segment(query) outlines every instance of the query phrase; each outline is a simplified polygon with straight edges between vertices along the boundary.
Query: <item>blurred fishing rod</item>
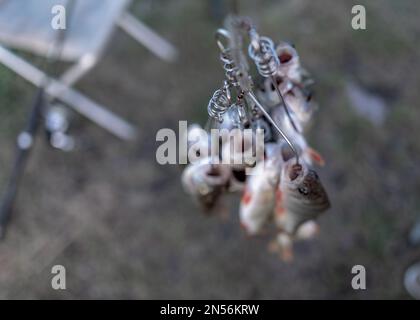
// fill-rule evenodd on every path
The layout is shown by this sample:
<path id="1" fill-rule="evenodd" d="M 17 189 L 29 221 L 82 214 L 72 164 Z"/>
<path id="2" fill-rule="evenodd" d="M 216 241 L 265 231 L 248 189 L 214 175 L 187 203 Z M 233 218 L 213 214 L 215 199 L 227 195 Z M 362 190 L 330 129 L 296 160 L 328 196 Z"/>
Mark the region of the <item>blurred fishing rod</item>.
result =
<path id="1" fill-rule="evenodd" d="M 43 113 L 43 108 L 46 98 L 45 93 L 45 89 L 50 83 L 50 78 L 48 75 L 55 67 L 62 53 L 68 31 L 68 27 L 71 15 L 73 11 L 76 0 L 67 0 L 66 5 L 66 25 L 64 29 L 58 29 L 51 47 L 44 62 L 45 76 L 34 97 L 30 107 L 29 112 L 24 129 L 17 137 L 15 157 L 13 164 L 12 171 L 6 186 L 6 190 L 0 202 L 0 239 L 4 238 L 7 226 L 12 214 L 14 205 L 18 192 L 18 187 L 23 176 L 30 153 L 33 148 L 40 121 Z"/>

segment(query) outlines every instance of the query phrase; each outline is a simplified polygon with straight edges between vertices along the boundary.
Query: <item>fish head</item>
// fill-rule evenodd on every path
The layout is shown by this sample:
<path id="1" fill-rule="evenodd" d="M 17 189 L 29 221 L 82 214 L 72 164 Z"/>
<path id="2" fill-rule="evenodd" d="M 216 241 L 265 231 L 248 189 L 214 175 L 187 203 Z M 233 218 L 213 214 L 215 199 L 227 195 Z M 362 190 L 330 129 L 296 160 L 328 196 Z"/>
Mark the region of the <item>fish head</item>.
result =
<path id="1" fill-rule="evenodd" d="M 299 62 L 299 56 L 295 48 L 292 44 L 285 42 L 281 42 L 277 44 L 276 48 L 276 52 L 278 56 L 281 65 L 294 64 L 300 63 Z"/>
<path id="2" fill-rule="evenodd" d="M 196 197 L 206 210 L 213 207 L 224 189 L 227 187 L 231 173 L 228 166 L 220 164 L 213 164 L 210 158 L 206 158 L 196 163 L 189 164 L 185 169 L 182 175 L 182 183 L 186 192 Z"/>
<path id="3" fill-rule="evenodd" d="M 314 170 L 309 168 L 305 163 L 296 163 L 294 157 L 285 163 L 282 172 L 280 184 L 283 192 L 287 198 L 288 205 L 290 210 L 296 212 L 307 214 L 319 213 L 327 210 L 330 206 L 330 202 L 326 191 L 324 188 L 318 175 Z"/>

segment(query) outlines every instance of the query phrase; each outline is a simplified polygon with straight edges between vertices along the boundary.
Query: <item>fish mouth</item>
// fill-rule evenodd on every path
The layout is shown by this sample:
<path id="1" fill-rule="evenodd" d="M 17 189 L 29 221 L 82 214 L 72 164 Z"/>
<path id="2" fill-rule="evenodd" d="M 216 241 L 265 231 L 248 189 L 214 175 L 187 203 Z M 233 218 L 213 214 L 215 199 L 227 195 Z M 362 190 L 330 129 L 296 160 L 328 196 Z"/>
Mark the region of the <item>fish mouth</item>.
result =
<path id="1" fill-rule="evenodd" d="M 301 164 L 297 163 L 291 165 L 289 169 L 288 174 L 290 181 L 292 181 L 296 180 L 299 176 L 303 174 L 303 168 Z"/>
<path id="2" fill-rule="evenodd" d="M 232 170 L 232 176 L 238 181 L 242 183 L 245 183 L 247 179 L 246 171 L 244 169 L 242 170 Z"/>
<path id="3" fill-rule="evenodd" d="M 289 64 L 290 64 L 297 55 L 296 51 L 293 46 L 287 43 L 281 43 L 277 45 L 276 50 L 277 55 L 279 60 L 282 65 Z"/>
<path id="4" fill-rule="evenodd" d="M 229 179 L 229 175 L 228 171 L 220 166 L 210 165 L 209 164 L 204 173 L 204 179 L 208 181 L 208 183 L 212 184 L 213 185 L 221 185 L 226 184 Z"/>
<path id="5" fill-rule="evenodd" d="M 292 60 L 293 56 L 291 53 L 285 50 L 284 51 L 280 53 L 278 57 L 281 63 L 284 64 L 290 62 Z"/>

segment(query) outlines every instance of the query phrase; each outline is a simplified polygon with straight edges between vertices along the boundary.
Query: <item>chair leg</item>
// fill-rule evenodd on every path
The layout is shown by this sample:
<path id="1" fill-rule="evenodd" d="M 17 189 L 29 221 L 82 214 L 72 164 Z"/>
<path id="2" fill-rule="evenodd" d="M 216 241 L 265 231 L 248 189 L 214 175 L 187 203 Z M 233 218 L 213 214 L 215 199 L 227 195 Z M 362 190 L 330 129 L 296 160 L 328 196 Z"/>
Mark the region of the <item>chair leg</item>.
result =
<path id="1" fill-rule="evenodd" d="M 66 86 L 71 86 L 77 82 L 81 78 L 95 66 L 98 60 L 96 56 L 92 54 L 85 54 L 73 65 L 62 74 L 59 79 L 62 83 L 68 85 Z"/>
<path id="2" fill-rule="evenodd" d="M 128 12 L 124 12 L 120 18 L 117 21 L 118 26 L 137 41 L 142 44 L 148 49 L 156 55 L 165 61 L 172 62 L 176 59 L 177 55 L 177 51 L 175 47 L 152 30 Z"/>
<path id="3" fill-rule="evenodd" d="M 122 139 L 129 140 L 135 139 L 137 132 L 136 128 L 101 105 L 93 101 L 87 97 L 58 80 L 50 78 L 48 86 L 45 89 L 46 94 L 64 102 L 72 108 L 98 125 Z M 42 86 L 46 76 L 45 73 L 26 61 L 0 45 L 0 63 L 2 63 L 10 69 L 38 87 Z"/>

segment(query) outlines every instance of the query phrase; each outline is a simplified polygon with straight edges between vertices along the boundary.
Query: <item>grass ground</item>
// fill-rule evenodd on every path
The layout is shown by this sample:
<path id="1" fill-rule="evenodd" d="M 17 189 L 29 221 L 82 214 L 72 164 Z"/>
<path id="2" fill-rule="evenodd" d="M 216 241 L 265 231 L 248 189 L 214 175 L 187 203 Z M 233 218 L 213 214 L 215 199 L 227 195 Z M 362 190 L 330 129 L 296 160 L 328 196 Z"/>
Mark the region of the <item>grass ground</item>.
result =
<path id="1" fill-rule="evenodd" d="M 287 265 L 266 251 L 267 238 L 247 239 L 240 230 L 235 210 L 237 199 L 232 199 L 232 215 L 226 220 L 204 216 L 183 192 L 179 181 L 180 169 L 174 166 L 160 166 L 155 162 L 156 132 L 163 127 L 177 128 L 178 120 L 205 122 L 207 100 L 223 78 L 212 33 L 221 24 L 209 15 L 208 1 L 163 1 L 134 3 L 133 9 L 139 16 L 178 46 L 181 56 L 175 64 L 165 64 L 120 32 L 116 33 L 102 61 L 76 87 L 137 124 L 140 130 L 140 139 L 134 144 L 124 144 L 82 118 L 75 118 L 75 133 L 80 142 L 79 148 L 71 154 L 50 150 L 41 136 L 29 164 L 7 239 L 0 244 L 0 298 L 322 298 L 345 299 L 408 298 L 402 286 L 402 274 L 409 263 L 419 258 L 418 249 L 410 248 L 406 242 L 407 230 L 419 215 L 419 183 L 420 144 L 416 131 L 420 123 L 420 90 L 420 50 L 415 40 L 420 34 L 419 7 L 416 1 L 361 1 L 367 8 L 367 31 L 356 31 L 350 28 L 351 4 L 344 1 L 281 1 L 241 2 L 241 13 L 254 17 L 262 32 L 276 39 L 290 39 L 296 45 L 303 63 L 316 79 L 316 99 L 321 104 L 308 140 L 327 158 L 327 166 L 319 171 L 331 198 L 332 209 L 320 219 L 321 233 L 317 240 L 297 245 L 295 262 Z M 34 89 L 5 68 L 0 66 L 0 181 L 3 186 L 12 160 L 14 139 L 20 128 Z M 374 126 L 350 109 L 345 90 L 346 81 L 355 81 L 368 90 L 385 98 L 387 103 L 387 119 L 381 127 Z M 67 291 L 53 291 L 50 285 L 51 267 L 60 263 L 67 268 Z M 367 271 L 367 290 L 362 292 L 351 289 L 351 266 L 363 264 Z"/>

